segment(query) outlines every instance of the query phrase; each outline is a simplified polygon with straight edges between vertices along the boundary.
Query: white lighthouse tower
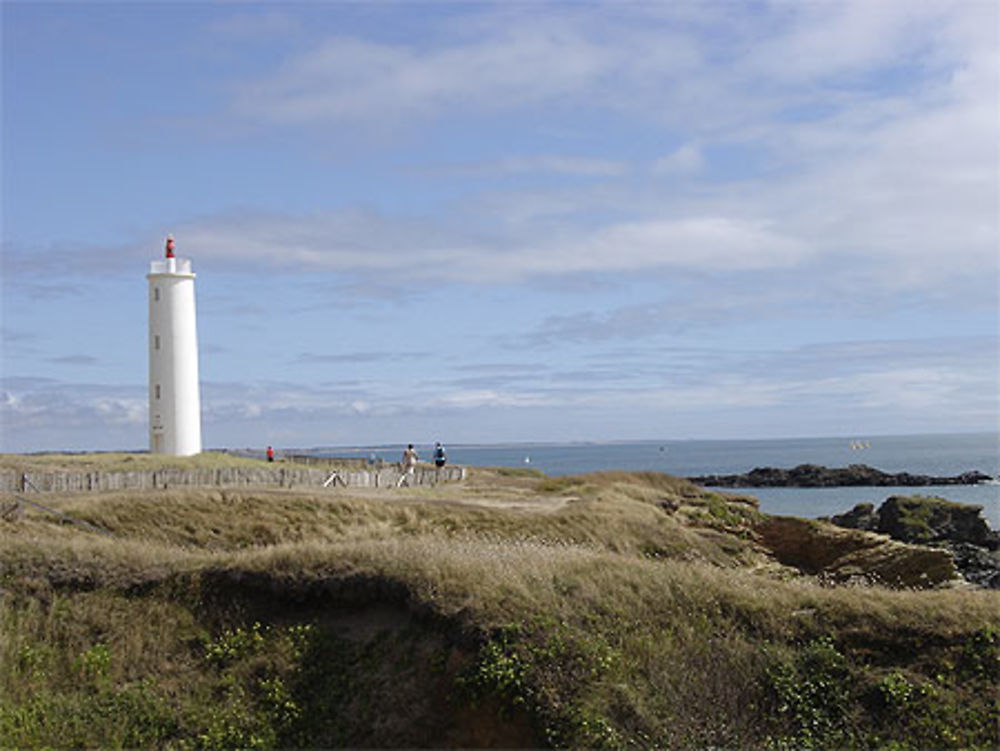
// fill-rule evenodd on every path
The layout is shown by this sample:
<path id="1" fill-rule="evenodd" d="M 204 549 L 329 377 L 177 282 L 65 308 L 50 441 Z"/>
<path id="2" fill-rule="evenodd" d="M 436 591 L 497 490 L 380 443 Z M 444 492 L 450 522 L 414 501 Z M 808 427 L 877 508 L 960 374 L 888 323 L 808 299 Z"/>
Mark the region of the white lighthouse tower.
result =
<path id="1" fill-rule="evenodd" d="M 176 258 L 174 254 L 174 240 L 171 235 L 167 240 L 164 260 L 152 262 L 147 279 L 149 283 L 149 416 L 151 453 L 187 456 L 200 453 L 202 449 L 201 434 L 198 357 L 194 281 L 190 259 Z"/>

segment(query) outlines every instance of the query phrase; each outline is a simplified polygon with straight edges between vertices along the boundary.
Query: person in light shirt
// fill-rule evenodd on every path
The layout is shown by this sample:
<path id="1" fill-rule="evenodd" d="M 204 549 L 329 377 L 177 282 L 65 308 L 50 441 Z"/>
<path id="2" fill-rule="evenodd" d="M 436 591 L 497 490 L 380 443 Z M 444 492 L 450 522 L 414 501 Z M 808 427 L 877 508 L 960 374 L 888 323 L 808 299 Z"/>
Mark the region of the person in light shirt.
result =
<path id="1" fill-rule="evenodd" d="M 403 472 L 396 487 L 401 487 L 404 483 L 412 487 L 418 456 L 414 448 L 413 444 L 409 444 L 403 454 L 402 463 Z"/>

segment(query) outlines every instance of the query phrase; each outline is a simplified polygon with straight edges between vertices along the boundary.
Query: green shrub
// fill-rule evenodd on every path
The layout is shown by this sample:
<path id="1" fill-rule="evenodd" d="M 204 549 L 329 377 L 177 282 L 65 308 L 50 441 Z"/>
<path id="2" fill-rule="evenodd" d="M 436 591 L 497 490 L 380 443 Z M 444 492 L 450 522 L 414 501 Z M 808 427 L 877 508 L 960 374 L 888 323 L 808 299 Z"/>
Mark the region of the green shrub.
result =
<path id="1" fill-rule="evenodd" d="M 545 474 L 541 470 L 534 468 L 523 468 L 501 467 L 491 468 L 496 474 L 502 477 L 521 478 L 531 478 L 538 479 L 545 478 Z"/>
<path id="2" fill-rule="evenodd" d="M 794 746 L 802 748 L 835 747 L 846 745 L 851 735 L 845 725 L 850 695 L 849 674 L 846 659 L 829 637 L 820 637 L 789 657 L 775 662 L 766 673 L 776 702 L 777 716 L 784 720 L 787 739 Z"/>
<path id="3" fill-rule="evenodd" d="M 92 646 L 79 655 L 75 663 L 76 669 L 84 679 L 98 686 L 105 684 L 108 680 L 111 663 L 111 656 L 109 648 L 105 645 L 100 643 Z"/>
<path id="4" fill-rule="evenodd" d="M 571 476 L 560 476 L 558 477 L 546 477 L 537 483 L 536 488 L 538 492 L 552 494 L 569 492 L 571 490 L 578 490 L 585 484 L 585 480 L 581 477 Z"/>
<path id="5" fill-rule="evenodd" d="M 913 698 L 916 692 L 915 686 L 904 676 L 898 672 L 894 672 L 880 680 L 878 689 L 883 702 L 891 711 L 904 711 Z"/>
<path id="6" fill-rule="evenodd" d="M 960 668 L 965 675 L 986 679 L 993 683 L 1000 682 L 1000 627 L 990 624 L 985 626 L 970 636 L 965 643 L 960 660 Z"/>
<path id="7" fill-rule="evenodd" d="M 224 666 L 242 658 L 256 654 L 260 651 L 264 644 L 263 628 L 259 622 L 254 622 L 249 628 L 239 627 L 224 630 L 215 640 L 203 636 L 203 643 L 205 656 L 208 661 L 218 667 Z"/>

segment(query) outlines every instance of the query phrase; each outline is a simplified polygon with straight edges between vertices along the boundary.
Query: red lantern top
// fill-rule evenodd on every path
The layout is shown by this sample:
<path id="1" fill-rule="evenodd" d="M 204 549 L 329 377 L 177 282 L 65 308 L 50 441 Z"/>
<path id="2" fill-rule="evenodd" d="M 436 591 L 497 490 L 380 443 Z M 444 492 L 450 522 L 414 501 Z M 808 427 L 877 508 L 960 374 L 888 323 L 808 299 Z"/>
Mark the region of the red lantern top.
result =
<path id="1" fill-rule="evenodd" d="M 175 258 L 174 254 L 175 242 L 173 236 L 169 235 L 166 240 L 165 255 L 166 258 Z"/>

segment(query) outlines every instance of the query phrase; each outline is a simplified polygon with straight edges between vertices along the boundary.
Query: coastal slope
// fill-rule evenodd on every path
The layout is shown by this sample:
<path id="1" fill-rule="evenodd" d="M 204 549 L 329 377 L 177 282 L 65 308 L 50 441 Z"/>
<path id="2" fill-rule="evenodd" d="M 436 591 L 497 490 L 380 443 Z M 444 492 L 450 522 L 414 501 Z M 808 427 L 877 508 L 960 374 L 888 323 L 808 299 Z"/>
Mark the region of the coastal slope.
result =
<path id="1" fill-rule="evenodd" d="M 346 747 L 809 747 L 984 748 L 996 746 L 1000 594 L 965 586 L 944 558 L 924 559 L 926 549 L 863 531 L 801 521 L 831 546 L 827 561 L 797 560 L 791 542 L 802 535 L 771 529 L 786 522 L 761 514 L 753 498 L 710 492 L 678 478 L 652 473 L 609 473 L 552 479 L 533 471 L 473 470 L 463 484 L 397 490 L 252 488 L 93 493 L 45 497 L 45 506 L 107 532 L 96 534 L 37 509 L 19 508 L 0 523 L 0 747 L 97 746 L 204 748 Z M 832 576 L 830 566 L 846 570 L 845 556 L 854 558 L 854 575 Z M 915 583 L 895 573 L 922 569 L 927 575 Z"/>

